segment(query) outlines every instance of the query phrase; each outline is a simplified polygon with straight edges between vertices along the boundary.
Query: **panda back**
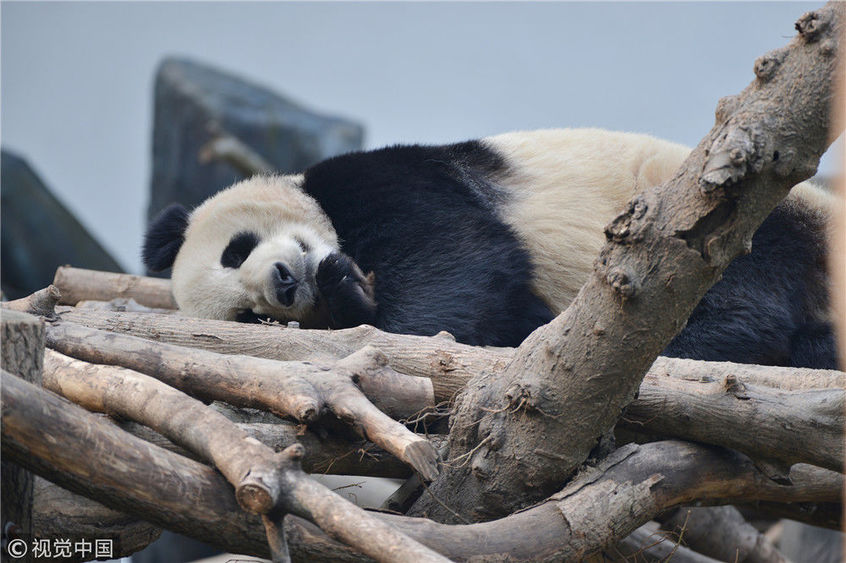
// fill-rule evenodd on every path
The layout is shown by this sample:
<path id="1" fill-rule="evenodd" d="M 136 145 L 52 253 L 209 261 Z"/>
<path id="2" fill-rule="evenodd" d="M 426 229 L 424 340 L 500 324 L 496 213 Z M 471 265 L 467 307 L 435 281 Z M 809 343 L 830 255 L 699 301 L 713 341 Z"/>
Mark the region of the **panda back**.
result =
<path id="1" fill-rule="evenodd" d="M 476 141 L 441 146 L 401 146 L 340 156 L 323 162 L 306 171 L 302 189 L 317 200 L 332 221 L 344 252 L 350 255 L 365 272 L 374 271 L 378 327 L 391 332 L 430 335 L 446 329 L 458 340 L 470 344 L 516 346 L 534 329 L 552 319 L 551 311 L 531 291 L 532 268 L 529 256 L 516 235 L 498 214 L 510 194 L 495 181 L 508 167 L 498 154 Z"/>
<path id="2" fill-rule="evenodd" d="M 505 161 L 508 172 L 500 181 L 507 192 L 512 194 L 502 209 L 502 218 L 511 226 L 530 253 L 535 272 L 534 289 L 556 314 L 566 309 L 592 271 L 593 263 L 605 241 L 604 228 L 625 206 L 634 194 L 670 179 L 691 151 L 688 147 L 640 134 L 607 131 L 600 129 L 550 129 L 537 131 L 508 133 L 487 138 L 483 141 Z"/>

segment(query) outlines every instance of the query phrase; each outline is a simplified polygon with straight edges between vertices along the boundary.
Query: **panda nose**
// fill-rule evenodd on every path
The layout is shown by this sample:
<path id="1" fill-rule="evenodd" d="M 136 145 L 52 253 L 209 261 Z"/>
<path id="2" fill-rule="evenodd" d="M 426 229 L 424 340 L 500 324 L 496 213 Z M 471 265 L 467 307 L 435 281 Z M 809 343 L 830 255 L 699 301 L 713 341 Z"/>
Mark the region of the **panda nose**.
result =
<path id="1" fill-rule="evenodd" d="M 276 262 L 273 269 L 272 278 L 277 299 L 283 306 L 290 306 L 294 301 L 295 294 L 298 284 L 298 282 L 284 264 L 280 262 Z"/>

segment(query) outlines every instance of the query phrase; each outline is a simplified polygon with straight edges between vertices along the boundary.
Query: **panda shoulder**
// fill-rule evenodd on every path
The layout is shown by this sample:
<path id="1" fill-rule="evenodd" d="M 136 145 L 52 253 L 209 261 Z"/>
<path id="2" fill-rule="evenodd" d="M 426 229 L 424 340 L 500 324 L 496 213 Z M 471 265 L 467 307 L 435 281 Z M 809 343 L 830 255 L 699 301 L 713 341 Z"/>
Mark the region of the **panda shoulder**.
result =
<path id="1" fill-rule="evenodd" d="M 659 183 L 672 175 L 690 153 L 690 149 L 683 145 L 659 139 L 645 134 L 611 131 L 598 128 L 568 128 L 528 131 L 517 131 L 485 138 L 481 141 L 498 153 L 512 166 L 518 168 L 532 167 L 540 169 L 577 169 L 582 176 L 595 175 L 600 176 L 611 170 L 625 170 L 635 176 L 640 182 Z"/>
<path id="2" fill-rule="evenodd" d="M 838 205 L 843 205 L 843 199 L 833 192 L 811 181 L 805 181 L 793 187 L 786 198 L 786 203 L 811 211 L 816 211 L 828 215 L 834 212 Z"/>

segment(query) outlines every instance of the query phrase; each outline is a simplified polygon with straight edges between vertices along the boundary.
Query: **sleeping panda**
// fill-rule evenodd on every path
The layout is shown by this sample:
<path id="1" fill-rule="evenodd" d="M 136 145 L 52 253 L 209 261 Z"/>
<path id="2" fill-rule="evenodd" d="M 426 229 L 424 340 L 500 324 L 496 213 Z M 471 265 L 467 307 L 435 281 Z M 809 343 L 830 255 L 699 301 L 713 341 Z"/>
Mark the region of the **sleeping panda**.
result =
<path id="1" fill-rule="evenodd" d="M 182 311 L 198 317 L 235 320 L 298 320 L 303 327 L 340 328 L 369 324 L 390 332 L 426 335 L 448 330 L 460 342 L 476 345 L 514 346 L 566 308 L 588 277 L 605 239 L 604 228 L 626 205 L 633 194 L 670 178 L 690 152 L 686 147 L 642 135 L 591 129 L 563 129 L 511 133 L 444 146 L 397 146 L 339 156 L 317 164 L 301 175 L 253 177 L 214 195 L 190 213 L 177 204 L 166 209 L 150 224 L 143 251 L 145 265 L 154 272 L 172 266 L 173 294 Z M 735 362 L 835 368 L 836 356 L 829 316 L 825 229 L 833 197 L 806 182 L 794 188 L 754 235 L 752 253 L 735 260 L 693 313 L 684 331 L 666 349 L 664 355 Z"/>

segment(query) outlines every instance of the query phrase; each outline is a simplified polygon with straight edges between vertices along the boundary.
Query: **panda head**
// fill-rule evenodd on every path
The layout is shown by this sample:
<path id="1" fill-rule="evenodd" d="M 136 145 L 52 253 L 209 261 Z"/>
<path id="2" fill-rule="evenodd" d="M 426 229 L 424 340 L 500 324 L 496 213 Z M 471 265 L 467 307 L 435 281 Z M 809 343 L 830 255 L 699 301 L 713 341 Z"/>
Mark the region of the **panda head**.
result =
<path id="1" fill-rule="evenodd" d="M 144 264 L 154 272 L 172 266 L 172 291 L 180 309 L 191 316 L 228 320 L 268 317 L 282 321 L 297 320 L 306 322 L 317 313 L 317 291 L 315 276 L 319 263 L 329 254 L 338 250 L 337 236 L 328 218 L 316 202 L 301 190 L 302 176 L 259 176 L 239 183 L 211 197 L 189 214 L 182 206 L 174 205 L 164 210 L 151 224 L 146 235 L 143 252 Z"/>

